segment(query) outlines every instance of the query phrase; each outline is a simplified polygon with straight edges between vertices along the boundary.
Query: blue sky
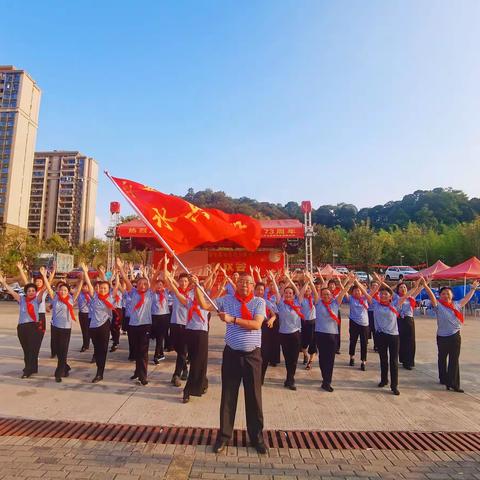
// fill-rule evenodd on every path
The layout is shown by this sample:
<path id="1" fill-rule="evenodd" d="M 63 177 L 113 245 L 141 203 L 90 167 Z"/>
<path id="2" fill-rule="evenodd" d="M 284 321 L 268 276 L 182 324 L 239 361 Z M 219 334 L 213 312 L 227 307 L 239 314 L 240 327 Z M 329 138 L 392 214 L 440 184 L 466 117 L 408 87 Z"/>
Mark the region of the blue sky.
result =
<path id="1" fill-rule="evenodd" d="M 318 0 L 208 1 L 21 1 L 0 0 L 1 12 L 8 12 L 8 21 L 2 20 L 0 64 L 13 64 L 30 72 L 43 91 L 36 150 L 77 149 L 96 158 L 102 170 L 154 186 L 167 193 L 184 194 L 188 188 L 222 190 L 233 196 L 245 196 L 280 203 L 310 199 L 315 206 L 344 201 L 363 207 L 398 199 L 414 190 L 442 186 L 462 189 L 471 196 L 480 196 L 478 169 L 480 153 L 480 28 L 480 4 L 477 0 L 325 1 Z M 99 235 L 108 221 L 108 203 L 120 197 L 104 176 L 100 178 L 97 210 Z"/>

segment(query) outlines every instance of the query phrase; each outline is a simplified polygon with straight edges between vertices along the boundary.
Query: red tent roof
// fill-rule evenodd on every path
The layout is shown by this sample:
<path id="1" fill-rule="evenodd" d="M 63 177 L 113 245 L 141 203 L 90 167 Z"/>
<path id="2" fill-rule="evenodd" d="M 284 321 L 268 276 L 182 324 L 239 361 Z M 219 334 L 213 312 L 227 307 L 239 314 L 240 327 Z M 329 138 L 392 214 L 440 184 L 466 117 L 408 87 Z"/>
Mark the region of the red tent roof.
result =
<path id="1" fill-rule="evenodd" d="M 480 261 L 477 257 L 473 257 L 468 260 L 454 267 L 449 268 L 433 275 L 433 279 L 462 279 L 467 278 L 480 279 Z"/>
<path id="2" fill-rule="evenodd" d="M 405 276 L 405 280 L 416 280 L 421 277 L 427 278 L 433 276 L 437 273 L 441 272 L 450 268 L 449 266 L 445 264 L 440 260 L 439 260 L 429 267 L 421 270 L 416 273 L 407 275 Z"/>
<path id="3" fill-rule="evenodd" d="M 304 238 L 304 228 L 302 223 L 295 219 L 286 219 L 282 220 L 259 220 L 262 228 L 262 239 L 299 239 Z M 142 220 L 138 219 L 135 219 L 117 226 L 117 236 L 124 238 L 154 238 L 154 236 Z"/>
<path id="4" fill-rule="evenodd" d="M 335 269 L 329 264 L 326 265 L 326 266 L 321 269 L 319 273 L 325 278 L 344 278 L 345 276 L 346 275 L 342 274 Z"/>

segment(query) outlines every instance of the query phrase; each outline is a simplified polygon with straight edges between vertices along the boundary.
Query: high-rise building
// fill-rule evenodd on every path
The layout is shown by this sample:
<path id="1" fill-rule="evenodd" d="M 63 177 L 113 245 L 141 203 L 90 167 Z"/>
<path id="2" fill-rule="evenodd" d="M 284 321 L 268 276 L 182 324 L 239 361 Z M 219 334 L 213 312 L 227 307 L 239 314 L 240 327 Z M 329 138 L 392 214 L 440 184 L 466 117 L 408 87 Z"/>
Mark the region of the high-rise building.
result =
<path id="1" fill-rule="evenodd" d="M 21 230 L 26 231 L 28 223 L 28 211 L 32 174 L 32 169 L 36 138 L 41 91 L 33 79 L 24 71 L 11 66 L 0 66 L 0 229 L 13 232 Z"/>
<path id="2" fill-rule="evenodd" d="M 31 185 L 29 218 L 28 225 L 30 232 L 45 240 L 56 233 L 73 245 L 90 240 L 94 235 L 96 198 L 98 177 L 98 165 L 95 160 L 77 151 L 52 151 L 48 152 L 35 152 Z"/>

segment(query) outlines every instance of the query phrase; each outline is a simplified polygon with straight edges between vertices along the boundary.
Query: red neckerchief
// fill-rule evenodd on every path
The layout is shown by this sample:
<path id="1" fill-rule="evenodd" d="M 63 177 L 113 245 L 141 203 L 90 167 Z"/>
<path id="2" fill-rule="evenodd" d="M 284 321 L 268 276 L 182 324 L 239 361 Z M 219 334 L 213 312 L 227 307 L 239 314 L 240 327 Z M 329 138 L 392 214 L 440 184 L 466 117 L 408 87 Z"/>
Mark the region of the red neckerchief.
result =
<path id="1" fill-rule="evenodd" d="M 358 298 L 358 299 L 354 297 L 353 298 L 358 301 L 358 303 L 364 307 L 366 311 L 367 309 L 368 311 L 368 306 L 364 301 L 363 297 Z"/>
<path id="2" fill-rule="evenodd" d="M 185 289 L 177 288 L 179 293 L 188 299 L 189 293 L 191 290 L 190 286 L 189 288 L 188 286 L 187 289 Z"/>
<path id="3" fill-rule="evenodd" d="M 108 301 L 109 294 L 104 295 L 98 294 L 97 293 L 98 298 L 103 302 L 108 309 L 113 310 L 114 310 L 115 307 Z"/>
<path id="4" fill-rule="evenodd" d="M 65 305 L 66 305 L 72 319 L 72 320 L 76 321 L 76 320 L 72 304 L 70 304 L 69 299 L 69 295 L 65 296 L 67 297 L 62 297 L 59 295 L 57 295 L 57 299 L 62 303 Z"/>
<path id="5" fill-rule="evenodd" d="M 380 302 L 379 301 L 380 305 L 388 307 L 396 316 L 399 316 L 399 314 L 397 310 L 389 303 Z"/>
<path id="6" fill-rule="evenodd" d="M 337 297 L 341 290 L 339 287 L 336 287 L 334 291 L 332 293 L 333 296 L 336 297 Z"/>
<path id="7" fill-rule="evenodd" d="M 30 302 L 33 302 L 34 298 L 33 298 L 29 300 L 25 295 L 25 298 L 27 309 L 28 314 L 33 321 L 35 322 L 39 321 L 38 320 L 36 316 L 34 305 Z"/>
<path id="8" fill-rule="evenodd" d="M 202 321 L 202 322 L 206 322 L 202 315 L 202 313 L 196 300 L 194 299 L 191 304 L 190 308 L 188 310 L 187 322 L 189 322 L 192 320 L 194 312 Z"/>
<path id="9" fill-rule="evenodd" d="M 460 311 L 455 308 L 453 303 L 450 303 L 440 300 L 437 301 L 446 308 L 452 311 L 455 315 L 458 320 L 463 324 L 464 322 L 464 317 L 461 311 Z"/>
<path id="10" fill-rule="evenodd" d="M 322 303 L 328 312 L 331 318 L 339 325 L 340 325 L 340 320 L 337 315 L 335 315 L 330 306 L 332 302 L 326 303 L 322 300 Z"/>
<path id="11" fill-rule="evenodd" d="M 137 303 L 134 308 L 134 310 L 137 310 L 141 308 L 141 307 L 144 303 L 145 296 L 145 292 L 141 293 L 137 291 L 137 292 L 140 297 L 139 301 Z"/>
<path id="12" fill-rule="evenodd" d="M 299 306 L 295 305 L 293 301 L 290 301 L 284 300 L 284 304 L 288 306 L 293 310 L 294 310 L 297 315 L 302 319 L 304 319 L 304 315 L 303 315 Z"/>
<path id="13" fill-rule="evenodd" d="M 159 297 L 159 303 L 162 304 L 164 302 L 165 298 L 165 291 L 164 289 L 162 290 L 157 290 L 157 293 Z"/>
<path id="14" fill-rule="evenodd" d="M 269 300 L 275 295 L 271 292 L 270 288 L 267 292 L 267 300 Z"/>
<path id="15" fill-rule="evenodd" d="M 413 311 L 415 309 L 416 305 L 416 300 L 412 297 L 410 296 L 409 298 L 408 296 L 406 300 L 408 300 Z M 404 297 L 399 295 L 400 298 L 402 298 Z"/>
<path id="16" fill-rule="evenodd" d="M 253 316 L 249 309 L 248 309 L 247 305 L 254 297 L 253 293 L 252 293 L 246 297 L 240 297 L 238 293 L 235 293 L 234 297 L 241 303 L 241 318 L 244 319 L 253 320 Z"/>
<path id="17" fill-rule="evenodd" d="M 314 309 L 313 308 L 313 304 L 312 295 L 308 295 L 310 296 L 305 296 L 303 297 L 309 301 L 310 310 Z"/>
<path id="18" fill-rule="evenodd" d="M 378 292 L 372 297 L 378 302 L 380 302 L 380 298 Z"/>
<path id="19" fill-rule="evenodd" d="M 90 305 L 91 298 L 89 293 L 87 292 L 85 293 L 83 293 L 85 299 L 88 305 L 89 303 Z"/>

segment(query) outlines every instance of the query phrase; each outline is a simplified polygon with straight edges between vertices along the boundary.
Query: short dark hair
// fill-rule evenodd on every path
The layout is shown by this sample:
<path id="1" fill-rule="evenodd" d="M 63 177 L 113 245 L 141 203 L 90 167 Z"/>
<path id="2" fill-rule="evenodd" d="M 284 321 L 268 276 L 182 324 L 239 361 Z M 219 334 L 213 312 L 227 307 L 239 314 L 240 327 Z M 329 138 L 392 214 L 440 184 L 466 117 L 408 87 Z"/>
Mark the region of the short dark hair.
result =
<path id="1" fill-rule="evenodd" d="M 291 286 L 289 285 L 284 288 L 284 292 L 288 289 L 292 290 L 292 291 L 295 295 L 295 289 Z"/>
<path id="2" fill-rule="evenodd" d="M 97 284 L 100 286 L 104 284 L 107 284 L 110 289 L 110 283 L 106 280 L 100 280 L 102 281 L 98 281 Z"/>
<path id="3" fill-rule="evenodd" d="M 405 282 L 399 282 L 396 287 L 395 290 L 395 291 L 398 295 L 399 291 L 400 286 L 404 285 L 405 286 L 406 286 Z"/>
<path id="4" fill-rule="evenodd" d="M 58 282 L 56 286 L 56 290 L 58 290 L 62 287 L 64 286 L 68 289 L 69 289 L 69 285 L 65 282 L 61 281 L 59 282 Z"/>
<path id="5" fill-rule="evenodd" d="M 440 294 L 445 290 L 449 290 L 452 294 L 453 296 L 453 290 L 452 288 L 448 286 L 444 286 L 439 289 L 439 294 Z"/>
<path id="6" fill-rule="evenodd" d="M 23 289 L 25 294 L 26 294 L 29 288 L 34 288 L 36 292 L 37 290 L 37 288 L 35 284 L 33 283 L 29 283 L 25 284 Z"/>
<path id="7" fill-rule="evenodd" d="M 264 287 L 265 289 L 265 284 L 262 282 L 258 282 L 255 284 L 255 288 L 260 287 Z"/>
<path id="8" fill-rule="evenodd" d="M 388 286 L 384 286 L 380 287 L 379 292 L 384 291 L 385 291 L 389 293 L 389 294 L 393 296 L 393 290 Z"/>
<path id="9" fill-rule="evenodd" d="M 189 275 L 187 273 L 183 272 L 184 273 L 181 273 L 178 277 L 179 280 L 183 278 L 185 278 L 189 279 Z"/>
<path id="10" fill-rule="evenodd" d="M 333 285 L 337 286 L 337 281 L 333 279 L 330 279 L 327 283 L 327 285 L 335 284 Z"/>

